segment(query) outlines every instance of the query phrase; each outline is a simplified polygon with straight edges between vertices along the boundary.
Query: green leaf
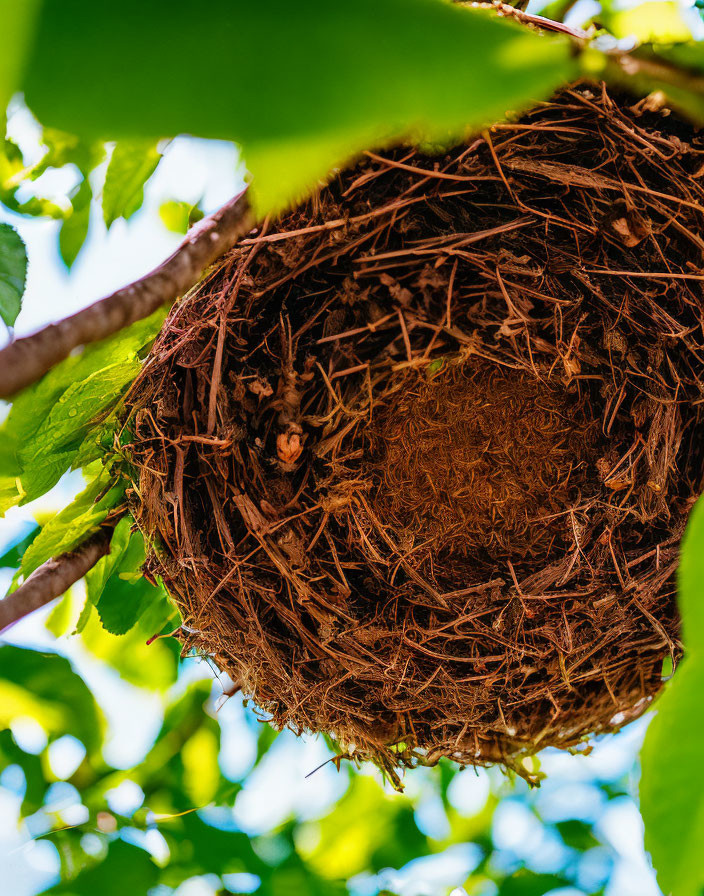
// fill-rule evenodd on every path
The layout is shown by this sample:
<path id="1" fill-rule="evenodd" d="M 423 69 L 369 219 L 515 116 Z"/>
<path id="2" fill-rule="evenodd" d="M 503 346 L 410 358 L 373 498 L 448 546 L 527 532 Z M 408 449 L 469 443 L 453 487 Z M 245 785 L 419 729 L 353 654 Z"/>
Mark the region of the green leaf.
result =
<path id="1" fill-rule="evenodd" d="M 142 567 L 146 558 L 144 540 L 139 530 L 131 532 L 134 522 L 129 515 L 119 521 L 112 536 L 110 551 L 86 576 L 88 599 L 97 607 L 101 622 L 106 630 L 113 635 L 125 635 L 140 620 L 149 627 L 148 637 L 160 632 L 168 618 L 177 616 L 162 585 L 154 586 L 142 575 Z"/>
<path id="2" fill-rule="evenodd" d="M 118 504 L 124 493 L 124 485 L 111 482 L 110 473 L 104 469 L 71 504 L 53 517 L 42 529 L 27 549 L 22 559 L 21 571 L 25 579 L 44 562 L 74 548 L 97 530 L 112 508 Z"/>
<path id="3" fill-rule="evenodd" d="M 102 716 L 91 693 L 84 682 L 73 670 L 68 660 L 55 654 L 38 652 L 7 645 L 0 648 L 0 727 L 8 723 L 13 716 L 26 715 L 36 718 L 45 729 L 51 738 L 62 736 L 67 733 L 74 735 L 92 752 L 99 748 L 104 725 Z"/>
<path id="4" fill-rule="evenodd" d="M 640 788 L 641 810 L 645 824 L 645 844 L 653 859 L 661 889 L 676 896 L 700 896 L 704 883 L 704 866 L 701 860 L 701 844 L 704 840 L 704 768 L 697 725 L 701 715 L 704 690 L 704 502 L 700 499 L 692 512 L 682 545 L 680 566 L 678 574 L 679 598 L 686 657 L 656 705 L 657 712 L 649 727 L 641 755 L 642 773 Z"/>
<path id="5" fill-rule="evenodd" d="M 503 881 L 498 891 L 498 896 L 543 896 L 550 891 L 569 887 L 572 882 L 560 875 L 537 873 L 523 869 L 510 877 Z"/>
<path id="6" fill-rule="evenodd" d="M 59 235 L 59 247 L 61 256 L 66 266 L 70 269 L 74 263 L 88 235 L 92 195 L 92 189 L 88 178 L 86 175 L 71 197 L 72 207 L 62 224 Z"/>
<path id="7" fill-rule="evenodd" d="M 86 586 L 88 599 L 95 605 L 98 603 L 108 580 L 116 571 L 126 551 L 130 540 L 132 521 L 131 516 L 125 515 L 116 525 L 111 538 L 109 554 L 102 558 L 86 576 Z"/>
<path id="8" fill-rule="evenodd" d="M 597 17 L 600 23 L 618 38 L 633 37 L 640 43 L 652 42 L 665 44 L 691 41 L 692 33 L 683 15 L 683 7 L 672 0 L 645 0 L 647 1 L 626 9 L 615 9 L 609 6 L 600 10 Z"/>
<path id="9" fill-rule="evenodd" d="M 343 161 L 366 148 L 410 137 L 446 143 L 540 99 L 577 73 L 568 40 L 527 30 L 482 10 L 463 8 L 441 0 L 311 0 L 303 5 L 277 0 L 263 4 L 240 0 L 212 0 L 195 17 L 190 0 L 173 0 L 168 5 L 131 0 L 97 6 L 89 0 L 47 0 L 24 85 L 27 102 L 42 122 L 101 139 L 157 139 L 182 133 L 238 141 L 254 178 L 256 206 L 260 212 L 280 208 Z M 175 50 L 188 36 L 188 63 Z"/>
<path id="10" fill-rule="evenodd" d="M 203 213 L 198 204 L 193 205 L 184 201 L 170 200 L 163 203 L 159 209 L 159 214 L 163 224 L 170 231 L 181 234 L 185 234 L 192 225 L 204 217 Z"/>
<path id="11" fill-rule="evenodd" d="M 35 524 L 27 534 L 12 543 L 0 557 L 0 567 L 17 568 L 21 562 L 21 558 L 40 530 L 39 526 Z"/>
<path id="12" fill-rule="evenodd" d="M 97 454 L 88 450 L 91 433 L 99 441 L 106 411 L 112 407 L 139 370 L 143 351 L 151 342 L 162 324 L 167 309 L 160 309 L 149 317 L 132 325 L 109 339 L 87 348 L 79 355 L 70 357 L 47 373 L 41 380 L 18 395 L 5 422 L 0 428 L 0 459 L 3 474 L 0 478 L 0 516 L 13 504 L 30 501 L 48 491 L 79 458 L 81 463 Z"/>
<path id="13" fill-rule="evenodd" d="M 108 168 L 103 193 L 103 214 L 108 230 L 117 218 L 122 217 L 128 219 L 141 207 L 144 197 L 144 185 L 156 169 L 162 156 L 153 141 L 119 141 L 115 147 Z"/>
<path id="14" fill-rule="evenodd" d="M 10 99 L 19 85 L 25 64 L 25 56 L 33 35 L 36 17 L 39 6 L 39 0 L 22 0 L 21 4 L 13 0 L 0 0 L 0 22 L 2 22 L 2 52 L 0 52 L 0 113 L 4 112 Z"/>
<path id="15" fill-rule="evenodd" d="M 147 644 L 148 640 L 158 629 L 158 625 L 153 625 L 151 619 L 151 607 L 128 633 L 116 636 L 107 631 L 100 621 L 92 603 L 87 601 L 89 617 L 82 633 L 82 641 L 91 654 L 109 665 L 118 672 L 122 680 L 141 688 L 153 691 L 165 691 L 176 681 L 179 665 L 180 645 L 174 638 L 161 638 Z M 170 625 L 171 630 L 177 626 L 178 622 L 175 618 Z"/>
<path id="16" fill-rule="evenodd" d="M 0 223 L 0 317 L 9 328 L 13 326 L 20 311 L 22 298 L 25 286 L 27 267 L 27 255 L 24 243 L 18 233 L 8 224 Z"/>
<path id="17" fill-rule="evenodd" d="M 118 896 L 147 894 L 159 881 L 159 872 L 149 854 L 142 849 L 118 839 L 109 844 L 107 855 L 105 859 L 85 868 L 72 880 L 61 883 L 46 892 L 47 896 L 112 896 Z"/>

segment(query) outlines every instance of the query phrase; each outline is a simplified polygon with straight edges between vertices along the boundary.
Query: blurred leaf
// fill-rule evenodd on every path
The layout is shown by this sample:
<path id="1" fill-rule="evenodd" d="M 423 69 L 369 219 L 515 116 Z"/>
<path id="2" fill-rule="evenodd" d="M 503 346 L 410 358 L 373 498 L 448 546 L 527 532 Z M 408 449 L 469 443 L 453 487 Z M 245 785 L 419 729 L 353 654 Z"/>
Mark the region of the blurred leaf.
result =
<path id="1" fill-rule="evenodd" d="M 0 568 L 5 567 L 14 569 L 20 566 L 22 556 L 37 535 L 40 530 L 39 525 L 34 525 L 26 535 L 20 537 L 10 545 L 2 556 L 0 556 Z"/>
<path id="2" fill-rule="evenodd" d="M 28 103 L 42 122 L 100 138 L 155 139 L 184 133 L 239 141 L 256 185 L 256 201 L 259 212 L 279 208 L 324 177 L 332 167 L 372 145 L 408 137 L 420 137 L 445 143 L 542 97 L 576 73 L 567 40 L 532 32 L 480 10 L 462 8 L 437 0 L 312 0 L 304 5 L 277 0 L 262 5 L 241 0 L 213 0 L 194 17 L 190 0 L 171 0 L 166 16 L 163 5 L 130 0 L 98 7 L 88 0 L 46 0 L 24 88 Z M 181 45 L 188 34 L 188 65 L 173 48 Z"/>
<path id="3" fill-rule="evenodd" d="M 567 847 L 580 851 L 585 851 L 590 849 L 599 845 L 599 842 L 593 833 L 591 825 L 579 819 L 571 819 L 559 822 L 555 825 L 563 841 Z"/>
<path id="4" fill-rule="evenodd" d="M 74 603 L 72 591 L 69 589 L 53 608 L 47 618 L 45 625 L 47 630 L 57 638 L 67 633 L 70 626 L 73 612 Z"/>
<path id="5" fill-rule="evenodd" d="M 683 16 L 682 6 L 673 0 L 648 0 L 642 3 L 627 9 L 603 8 L 596 18 L 617 38 L 633 37 L 640 43 L 654 42 L 662 44 L 692 41 L 692 33 Z"/>
<path id="6" fill-rule="evenodd" d="M 2 46 L 0 54 L 0 115 L 5 109 L 10 99 L 18 87 L 26 63 L 25 56 L 32 39 L 39 4 L 38 0 L 22 0 L 21 4 L 13 0 L 0 0 L 0 20 L 2 24 Z"/>
<path id="7" fill-rule="evenodd" d="M 353 776 L 349 789 L 332 812 L 320 821 L 320 839 L 315 849 L 307 858 L 314 869 L 330 879 L 345 879 L 365 871 L 377 872 L 386 867 L 400 868 L 409 861 L 429 852 L 429 842 L 416 826 L 412 804 L 392 796 L 383 794 L 375 780 L 369 777 Z"/>
<path id="8" fill-rule="evenodd" d="M 531 871 L 522 869 L 502 882 L 498 890 L 498 896 L 543 896 L 550 891 L 571 886 L 571 881 L 560 875 L 536 873 Z"/>
<path id="9" fill-rule="evenodd" d="M 109 472 L 104 469 L 70 505 L 51 518 L 27 549 L 22 559 L 21 570 L 25 579 L 42 564 L 53 557 L 71 550 L 96 531 L 109 512 L 120 500 L 124 492 L 124 484 L 112 485 Z"/>
<path id="10" fill-rule="evenodd" d="M 142 535 L 138 530 L 132 531 L 134 521 L 129 515 L 119 521 L 112 536 L 110 553 L 99 561 L 86 576 L 88 599 L 97 607 L 101 622 L 107 631 L 114 635 L 124 635 L 139 621 L 150 627 L 149 636 L 160 633 L 168 619 L 177 615 L 162 585 L 152 585 L 142 574 L 142 567 L 147 556 Z M 144 626 L 140 631 L 144 638 Z"/>
<path id="11" fill-rule="evenodd" d="M 200 728 L 186 743 L 183 748 L 182 753 L 186 791 L 194 806 L 205 807 L 213 800 L 217 792 L 220 781 L 220 771 L 218 759 L 219 749 L 219 742 L 214 732 L 205 728 Z"/>
<path id="12" fill-rule="evenodd" d="M 192 225 L 202 219 L 204 215 L 198 204 L 193 205 L 184 201 L 170 200 L 163 203 L 159 209 L 159 214 L 163 224 L 170 231 L 181 234 L 185 234 Z"/>
<path id="13" fill-rule="evenodd" d="M 118 839 L 110 843 L 106 858 L 93 866 L 84 868 L 74 879 L 60 884 L 45 891 L 52 896 L 97 896 L 139 896 L 145 894 L 159 882 L 159 872 L 149 854 L 142 849 Z"/>
<path id="14" fill-rule="evenodd" d="M 176 886 L 184 880 L 200 874 L 219 874 L 244 871 L 267 876 L 269 871 L 266 865 L 254 852 L 250 838 L 241 831 L 224 831 L 207 824 L 197 813 L 192 812 L 173 819 L 161 821 L 159 827 L 169 844 L 173 856 L 168 869 L 161 879 L 170 886 Z"/>
<path id="15" fill-rule="evenodd" d="M 149 622 L 149 614 L 141 619 L 127 634 L 119 636 L 109 633 L 100 621 L 95 610 L 88 617 L 82 631 L 82 641 L 93 656 L 105 662 L 118 672 L 122 680 L 141 688 L 152 690 L 164 691 L 177 680 L 180 645 L 174 639 L 166 638 L 147 643 L 148 638 L 154 634 L 154 628 L 144 624 Z M 89 609 L 93 606 L 89 601 Z"/>
<path id="16" fill-rule="evenodd" d="M 0 693 L 11 691 L 15 698 L 20 698 L 24 693 L 24 713 L 36 718 L 53 738 L 68 733 L 79 739 L 89 751 L 96 751 L 101 743 L 103 725 L 102 716 L 90 691 L 83 681 L 73 670 L 68 660 L 56 655 L 5 645 L 0 648 Z M 0 696 L 0 716 L 10 711 L 9 703 Z M 5 725 L 9 719 L 2 718 Z"/>
<path id="17" fill-rule="evenodd" d="M 43 803 L 49 783 L 45 777 L 42 759 L 40 755 L 24 752 L 15 742 L 9 729 L 0 731 L 0 770 L 14 764 L 21 768 L 25 779 L 25 787 L 20 814 L 25 817 L 39 810 Z"/>
<path id="18" fill-rule="evenodd" d="M 92 195 L 92 189 L 88 178 L 86 175 L 71 196 L 71 210 L 66 216 L 61 226 L 59 234 L 59 247 L 61 256 L 66 266 L 70 269 L 74 263 L 88 235 Z"/>
<path id="19" fill-rule="evenodd" d="M 27 255 L 23 240 L 13 227 L 5 223 L 0 223 L 0 317 L 9 328 L 13 326 L 21 308 L 22 297 L 24 292 L 27 268 Z"/>
<path id="20" fill-rule="evenodd" d="M 600 75 L 613 84 L 635 93 L 646 94 L 657 92 L 661 94 L 668 107 L 701 125 L 704 121 L 704 93 L 699 89 L 693 87 L 693 76 L 700 77 L 704 72 L 704 41 L 686 43 L 677 43 L 672 46 L 662 45 L 645 45 L 638 47 L 629 54 L 633 61 L 626 72 L 620 63 L 606 58 L 606 67 L 600 69 Z M 643 66 L 642 70 L 637 66 L 640 62 Z M 670 69 L 670 77 L 664 77 Z"/>
<path id="21" fill-rule="evenodd" d="M 686 657 L 656 705 L 657 712 L 649 727 L 641 754 L 642 776 L 640 787 L 641 809 L 645 825 L 645 844 L 652 856 L 661 890 L 680 896 L 700 896 L 704 882 L 704 866 L 701 861 L 701 844 L 704 840 L 704 768 L 701 757 L 701 745 L 696 733 L 696 720 L 700 716 L 704 681 L 704 503 L 700 499 L 691 514 L 682 545 L 678 577 L 679 601 Z"/>
<path id="22" fill-rule="evenodd" d="M 117 523 L 111 537 L 110 546 L 110 552 L 97 563 L 86 575 L 86 587 L 88 599 L 95 605 L 98 603 L 108 580 L 117 570 L 128 547 L 130 540 L 133 521 L 130 515 L 125 515 Z M 140 562 L 144 560 L 143 554 Z"/>
<path id="23" fill-rule="evenodd" d="M 141 206 L 144 199 L 144 185 L 156 169 L 162 156 L 153 141 L 119 141 L 114 148 L 107 171 L 103 194 L 103 217 L 108 230 L 118 217 L 129 219 Z"/>

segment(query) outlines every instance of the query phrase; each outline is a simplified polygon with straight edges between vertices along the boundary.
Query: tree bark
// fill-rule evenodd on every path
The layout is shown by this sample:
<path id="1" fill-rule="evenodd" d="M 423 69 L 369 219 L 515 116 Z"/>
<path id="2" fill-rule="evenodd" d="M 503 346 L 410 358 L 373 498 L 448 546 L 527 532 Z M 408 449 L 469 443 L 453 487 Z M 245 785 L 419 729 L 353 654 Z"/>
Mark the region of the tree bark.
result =
<path id="1" fill-rule="evenodd" d="M 176 251 L 153 271 L 131 284 L 56 324 L 52 324 L 29 336 L 12 342 L 0 352 L 0 398 L 9 398 L 25 387 L 35 382 L 56 364 L 67 357 L 77 347 L 104 339 L 132 323 L 148 316 L 164 304 L 172 302 L 195 284 L 205 269 L 226 252 L 256 224 L 246 196 L 243 192 L 193 228 Z"/>
<path id="2" fill-rule="evenodd" d="M 64 594 L 70 586 L 79 580 L 104 556 L 109 553 L 110 541 L 112 534 L 112 527 L 104 529 L 81 544 L 75 550 L 48 561 L 40 567 L 15 591 L 0 601 L 0 634 L 26 616 Z"/>

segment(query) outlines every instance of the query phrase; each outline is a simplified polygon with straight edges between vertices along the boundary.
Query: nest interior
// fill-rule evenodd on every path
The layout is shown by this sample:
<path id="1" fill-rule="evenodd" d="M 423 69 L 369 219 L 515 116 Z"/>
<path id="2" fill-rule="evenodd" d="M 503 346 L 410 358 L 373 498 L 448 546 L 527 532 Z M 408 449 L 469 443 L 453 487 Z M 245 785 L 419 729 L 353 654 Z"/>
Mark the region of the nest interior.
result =
<path id="1" fill-rule="evenodd" d="M 522 757 L 545 746 L 570 747 L 640 714 L 660 687 L 663 656 L 680 657 L 674 596 L 678 546 L 690 507 L 702 488 L 702 304 L 704 273 L 704 138 L 653 102 L 610 97 L 602 85 L 579 84 L 456 149 L 434 156 L 403 148 L 368 154 L 303 205 L 252 233 L 173 309 L 130 396 L 134 514 L 156 545 L 148 569 L 163 578 L 183 613 L 183 646 L 211 656 L 277 726 L 331 733 L 342 754 L 378 762 L 396 782 L 396 768 L 448 756 L 465 765 L 499 761 L 523 771 Z"/>

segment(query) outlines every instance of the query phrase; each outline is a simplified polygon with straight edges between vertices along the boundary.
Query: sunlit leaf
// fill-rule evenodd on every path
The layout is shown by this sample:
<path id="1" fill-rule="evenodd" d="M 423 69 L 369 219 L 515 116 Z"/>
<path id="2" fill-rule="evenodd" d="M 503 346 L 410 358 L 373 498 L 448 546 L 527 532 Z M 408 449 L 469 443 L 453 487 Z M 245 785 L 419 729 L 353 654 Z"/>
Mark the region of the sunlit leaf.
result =
<path id="1" fill-rule="evenodd" d="M 8 694 L 13 694 L 12 701 L 20 701 L 20 705 L 14 707 L 17 715 L 25 714 L 34 717 L 43 725 L 50 735 L 58 737 L 68 733 L 79 739 L 89 751 L 96 750 L 100 745 L 103 727 L 103 720 L 90 691 L 83 681 L 73 670 L 68 660 L 55 654 L 43 653 L 7 645 L 0 647 L 0 689 L 4 695 L 0 700 L 0 712 L 10 714 Z"/>
<path id="2" fill-rule="evenodd" d="M 541 98 L 577 72 L 566 40 L 533 32 L 480 10 L 456 6 L 442 0 L 316 0 L 299 5 L 281 0 L 261 4 L 240 0 L 213 0 L 195 16 L 189 0 L 172 0 L 165 16 L 163 6 L 131 0 L 97 7 L 88 0 L 47 0 L 24 87 L 27 101 L 40 120 L 72 132 L 100 138 L 155 139 L 184 133 L 239 141 L 254 181 L 259 212 L 284 205 L 343 161 L 366 148 L 402 138 L 420 137 L 444 143 Z M 181 45 L 188 34 L 188 63 L 173 48 Z"/>
<path id="3" fill-rule="evenodd" d="M 498 896 L 543 896 L 550 891 L 570 887 L 571 881 L 563 876 L 552 874 L 537 873 L 526 870 L 522 870 L 504 880 L 498 890 Z"/>
<path id="4" fill-rule="evenodd" d="M 177 614 L 162 585 L 154 585 L 142 575 L 142 566 L 147 558 L 143 537 L 138 530 L 132 531 L 134 521 L 128 515 L 119 521 L 112 535 L 110 553 L 99 561 L 86 577 L 88 598 L 96 607 L 102 624 L 111 635 L 125 635 L 138 621 L 142 621 L 141 631 L 145 639 L 159 633 L 169 618 L 175 618 Z M 88 620 L 85 616 L 79 622 L 79 629 Z"/>
<path id="5" fill-rule="evenodd" d="M 618 38 L 632 37 L 643 43 L 650 42 L 666 44 L 692 40 L 692 33 L 683 16 L 683 7 L 678 3 L 671 0 L 649 0 L 627 9 L 612 9 L 602 10 L 598 16 L 599 22 Z"/>
<path id="6" fill-rule="evenodd" d="M 71 550 L 91 535 L 97 531 L 109 512 L 120 500 L 124 492 L 124 486 L 120 484 L 112 484 L 108 471 L 102 471 L 73 502 L 49 520 L 27 549 L 22 559 L 21 569 L 25 579 L 45 561 L 60 554 Z"/>
<path id="7" fill-rule="evenodd" d="M 14 401 L 8 417 L 0 428 L 0 457 L 3 474 L 0 478 L 0 516 L 13 504 L 30 501 L 49 490 L 82 454 L 81 463 L 85 462 L 85 441 L 93 430 L 98 441 L 102 430 L 102 415 L 115 404 L 140 367 L 140 357 L 158 332 L 166 311 L 160 309 L 149 317 L 128 327 L 109 339 L 87 348 L 79 355 L 70 357 L 47 373 L 41 380 L 18 395 Z"/>
<path id="8" fill-rule="evenodd" d="M 165 227 L 169 230 L 176 233 L 185 234 L 192 225 L 203 218 L 203 213 L 197 204 L 193 205 L 187 202 L 175 200 L 169 200 L 161 204 L 159 211 L 159 215 Z"/>
<path id="9" fill-rule="evenodd" d="M 103 193 L 103 213 L 105 224 L 109 228 L 119 216 L 128 219 L 141 207 L 144 197 L 144 185 L 156 169 L 162 156 L 152 141 L 119 141 L 115 147 L 108 168 Z"/>
<path id="10" fill-rule="evenodd" d="M 109 633 L 100 621 L 94 608 L 83 624 L 81 640 L 92 655 L 106 663 L 118 672 L 122 680 L 141 688 L 153 691 L 164 691 L 176 682 L 179 664 L 179 644 L 172 638 L 159 639 L 146 643 L 156 630 L 148 625 L 148 613 L 126 634 L 119 636 Z M 88 602 L 88 609 L 93 608 L 93 604 Z"/>
<path id="11" fill-rule="evenodd" d="M 200 728 L 184 745 L 181 755 L 185 771 L 186 791 L 195 807 L 205 807 L 211 802 L 217 792 L 220 781 L 220 771 L 218 762 L 219 742 L 213 731 L 206 728 Z"/>
<path id="12" fill-rule="evenodd" d="M 676 896 L 700 896 L 704 883 L 704 866 L 701 861 L 701 844 L 704 840 L 704 765 L 701 758 L 701 743 L 695 733 L 704 691 L 704 504 L 700 499 L 692 513 L 683 542 L 678 576 L 679 598 L 686 658 L 656 704 L 657 712 L 649 727 L 642 751 L 641 808 L 645 824 L 645 844 L 652 856 L 661 889 Z"/>

